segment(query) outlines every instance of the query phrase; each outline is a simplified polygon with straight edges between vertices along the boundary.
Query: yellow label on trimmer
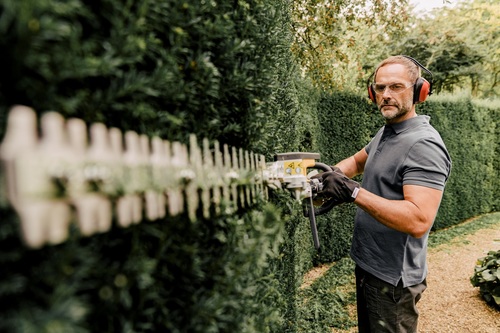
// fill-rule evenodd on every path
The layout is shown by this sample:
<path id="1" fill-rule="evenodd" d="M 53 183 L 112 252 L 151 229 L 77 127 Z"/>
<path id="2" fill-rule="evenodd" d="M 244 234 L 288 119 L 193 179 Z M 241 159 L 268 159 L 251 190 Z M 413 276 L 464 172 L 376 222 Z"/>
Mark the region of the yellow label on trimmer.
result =
<path id="1" fill-rule="evenodd" d="M 315 160 L 305 159 L 303 160 L 289 160 L 283 161 L 283 171 L 285 176 L 301 175 L 306 176 L 307 174 L 307 168 L 315 165 Z"/>

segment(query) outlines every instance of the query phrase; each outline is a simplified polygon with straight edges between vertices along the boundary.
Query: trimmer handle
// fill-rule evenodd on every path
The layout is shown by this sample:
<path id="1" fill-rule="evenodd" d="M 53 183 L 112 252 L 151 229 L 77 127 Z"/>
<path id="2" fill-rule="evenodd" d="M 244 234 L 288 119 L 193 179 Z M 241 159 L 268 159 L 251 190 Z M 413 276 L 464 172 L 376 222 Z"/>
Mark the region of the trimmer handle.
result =
<path id="1" fill-rule="evenodd" d="M 316 216 L 324 214 L 330 211 L 336 205 L 336 201 L 333 199 L 327 200 L 324 204 L 319 207 L 314 207 L 314 206 L 307 210 L 304 210 L 304 217 L 308 217 L 310 213 L 310 210 L 314 210 L 314 215 Z M 325 172 L 333 171 L 333 169 L 328 165 L 323 163 L 317 162 L 316 162 L 314 166 L 311 168 L 319 169 Z M 319 192 L 322 188 L 322 184 L 320 183 L 316 188 L 314 185 L 312 186 L 313 190 L 313 192 Z"/>
<path id="2" fill-rule="evenodd" d="M 321 191 L 323 187 L 322 183 L 316 178 L 310 179 L 311 190 L 312 194 L 308 198 L 303 200 L 303 212 L 304 216 L 309 218 L 314 246 L 320 254 L 320 245 L 318 233 L 316 223 L 316 216 L 323 214 L 331 210 L 335 206 L 336 200 L 331 199 L 318 208 L 315 208 L 313 201 L 313 194 Z M 331 167 L 323 163 L 316 162 L 314 165 L 309 167 L 319 169 L 325 171 L 323 172 L 333 171 Z"/>

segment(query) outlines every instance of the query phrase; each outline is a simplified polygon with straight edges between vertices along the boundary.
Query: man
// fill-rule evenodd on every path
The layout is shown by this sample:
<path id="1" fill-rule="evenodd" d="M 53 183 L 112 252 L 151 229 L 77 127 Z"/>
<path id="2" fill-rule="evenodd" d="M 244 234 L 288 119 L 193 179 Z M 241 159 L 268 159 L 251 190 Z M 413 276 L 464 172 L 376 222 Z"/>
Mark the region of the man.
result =
<path id="1" fill-rule="evenodd" d="M 441 201 L 443 190 L 451 168 L 451 159 L 439 134 L 429 123 L 430 116 L 417 115 L 415 105 L 423 101 L 431 92 L 431 84 L 420 76 L 420 68 L 429 71 L 412 58 L 404 56 L 392 56 L 381 62 L 374 73 L 374 83 L 369 85 L 370 98 L 376 103 L 386 123 L 366 147 L 335 165 L 333 172 L 326 172 L 316 176 L 322 178 L 324 187 L 321 195 L 335 199 L 338 203 L 352 202 L 358 206 L 355 221 L 351 252 L 351 256 L 356 263 L 358 323 L 359 332 L 416 332 L 418 315 L 416 305 L 426 287 L 427 264 L 426 260 L 427 240 Z M 349 178 L 363 173 L 363 181 L 361 185 Z"/>

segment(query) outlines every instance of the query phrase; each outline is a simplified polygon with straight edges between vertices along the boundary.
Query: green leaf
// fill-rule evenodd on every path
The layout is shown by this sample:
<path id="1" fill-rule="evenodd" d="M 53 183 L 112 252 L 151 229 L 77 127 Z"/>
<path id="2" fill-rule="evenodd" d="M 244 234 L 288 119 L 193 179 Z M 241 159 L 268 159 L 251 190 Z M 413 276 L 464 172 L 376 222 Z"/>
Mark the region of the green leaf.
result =
<path id="1" fill-rule="evenodd" d="M 482 277 L 487 281 L 494 281 L 496 278 L 493 274 L 492 275 L 490 270 L 486 270 L 482 272 Z"/>
<path id="2" fill-rule="evenodd" d="M 489 260 L 484 266 L 489 267 L 493 267 L 496 261 L 497 260 L 491 259 L 493 260 Z"/>

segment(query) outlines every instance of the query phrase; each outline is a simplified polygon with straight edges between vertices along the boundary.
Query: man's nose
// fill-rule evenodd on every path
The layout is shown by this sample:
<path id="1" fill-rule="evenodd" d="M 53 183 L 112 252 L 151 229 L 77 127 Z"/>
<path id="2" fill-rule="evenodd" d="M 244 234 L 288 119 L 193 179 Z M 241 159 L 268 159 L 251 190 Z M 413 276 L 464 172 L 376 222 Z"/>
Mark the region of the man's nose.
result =
<path id="1" fill-rule="evenodd" d="M 379 94 L 379 101 L 382 102 L 386 102 L 392 99 L 392 95 L 388 92 L 388 89 L 384 89 L 386 90 L 381 94 Z"/>

